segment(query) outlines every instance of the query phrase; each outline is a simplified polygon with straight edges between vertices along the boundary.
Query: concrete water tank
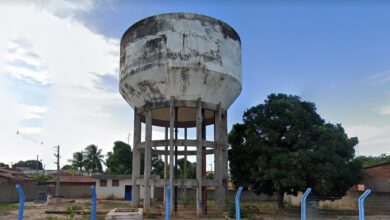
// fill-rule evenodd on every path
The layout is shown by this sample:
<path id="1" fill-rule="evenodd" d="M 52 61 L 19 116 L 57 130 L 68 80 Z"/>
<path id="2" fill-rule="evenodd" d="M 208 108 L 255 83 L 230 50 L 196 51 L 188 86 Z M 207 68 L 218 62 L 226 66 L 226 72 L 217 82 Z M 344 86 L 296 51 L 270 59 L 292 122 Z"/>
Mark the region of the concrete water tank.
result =
<path id="1" fill-rule="evenodd" d="M 120 92 L 132 108 L 140 108 L 148 103 L 169 102 L 171 96 L 180 101 L 195 100 L 201 97 L 203 102 L 219 105 L 222 109 L 227 109 L 242 91 L 241 78 L 241 44 L 239 36 L 234 29 L 225 23 L 214 18 L 202 15 L 185 13 L 172 13 L 159 15 L 146 18 L 132 25 L 123 35 L 120 47 Z M 167 125 L 169 121 L 169 108 L 161 108 L 152 110 L 153 125 Z M 195 118 L 195 109 L 180 108 L 179 113 L 179 126 L 194 125 L 191 121 Z M 214 114 L 210 111 L 206 111 L 206 121 L 210 121 Z"/>
<path id="2" fill-rule="evenodd" d="M 202 15 L 186 13 L 173 13 L 153 16 L 144 19 L 131 26 L 123 35 L 120 47 L 120 93 L 134 110 L 134 116 L 132 174 L 132 207 L 138 207 L 141 200 L 141 187 L 143 187 L 143 206 L 146 211 L 151 207 L 151 186 L 165 187 L 169 184 L 170 192 L 171 215 L 177 208 L 178 188 L 196 188 L 196 213 L 201 216 L 207 213 L 207 187 L 213 187 L 215 191 L 215 207 L 221 213 L 225 209 L 227 194 L 228 173 L 227 110 L 242 90 L 241 77 L 241 42 L 239 36 L 233 28 L 218 19 Z M 187 162 L 187 156 L 196 156 L 196 179 L 187 179 L 186 165 L 184 165 L 184 178 L 179 180 L 175 172 L 179 154 Z M 164 178 L 151 181 L 151 161 L 152 155 L 164 155 Z M 207 155 L 214 155 L 214 179 L 206 179 Z M 160 126 L 165 128 L 165 137 L 162 141 L 153 137 L 153 126 Z M 196 127 L 193 137 L 189 137 L 187 128 Z M 213 140 L 208 140 L 206 132 L 213 133 Z M 210 132 L 206 129 L 207 125 L 213 125 L 214 129 Z M 141 175 L 141 162 L 144 157 L 143 175 Z M 181 129 L 185 137 L 178 136 Z M 146 129 L 142 130 L 142 121 Z M 140 140 L 144 134 L 144 141 Z"/>

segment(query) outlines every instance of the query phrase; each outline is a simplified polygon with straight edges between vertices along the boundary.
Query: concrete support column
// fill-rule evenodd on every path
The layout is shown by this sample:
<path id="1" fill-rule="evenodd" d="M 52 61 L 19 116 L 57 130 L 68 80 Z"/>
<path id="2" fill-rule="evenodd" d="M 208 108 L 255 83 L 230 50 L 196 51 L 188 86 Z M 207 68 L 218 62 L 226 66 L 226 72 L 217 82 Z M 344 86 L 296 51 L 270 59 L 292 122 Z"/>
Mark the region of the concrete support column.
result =
<path id="1" fill-rule="evenodd" d="M 164 163 L 164 180 L 167 180 L 168 178 L 168 171 L 169 173 L 168 166 L 168 147 L 166 144 L 165 148 Z M 168 138 L 168 127 L 165 127 L 165 139 L 167 142 Z M 166 186 L 164 186 L 164 197 L 163 195 L 164 200 L 164 204 L 166 204 Z"/>
<path id="2" fill-rule="evenodd" d="M 132 169 L 132 207 L 138 207 L 140 200 L 140 187 L 141 186 L 137 185 L 137 180 L 140 176 L 140 165 L 141 154 L 138 148 L 138 144 L 140 143 L 141 137 L 141 122 L 137 107 L 134 110 L 134 126 L 133 131 L 134 135 L 133 142 L 133 148 Z"/>
<path id="3" fill-rule="evenodd" d="M 199 97 L 197 105 L 196 126 L 196 135 L 198 143 L 197 150 L 196 163 L 196 176 L 197 182 L 196 199 L 197 215 L 201 217 L 204 213 L 203 212 L 203 205 L 204 205 L 202 193 L 203 180 L 202 171 L 202 163 L 203 165 L 202 156 L 203 141 L 202 128 L 203 123 L 202 110 L 202 103 L 200 98 Z"/>
<path id="4" fill-rule="evenodd" d="M 145 147 L 144 156 L 145 154 L 144 163 L 144 208 L 145 210 L 149 208 L 150 208 L 151 190 L 150 184 L 151 164 L 152 133 L 152 120 L 151 109 L 147 107 L 145 118 L 146 118 L 145 123 L 146 121 L 145 132 Z"/>
<path id="5" fill-rule="evenodd" d="M 170 102 L 170 140 L 169 142 L 170 144 L 169 168 L 169 175 L 170 195 L 170 205 L 171 203 L 170 210 L 171 214 L 173 213 L 174 207 L 174 160 L 174 134 L 175 120 L 175 116 L 174 99 L 175 98 L 171 97 Z"/>
<path id="6" fill-rule="evenodd" d="M 187 173 L 187 136 L 188 138 L 187 131 L 187 127 L 185 127 L 184 130 L 184 138 L 185 142 L 184 149 L 184 166 L 183 171 L 184 173 L 183 178 L 186 179 L 188 178 Z M 187 187 L 185 187 L 183 191 L 184 201 L 184 205 L 187 205 Z"/>
<path id="7" fill-rule="evenodd" d="M 207 168 L 206 159 L 207 159 L 206 154 L 206 148 L 203 144 L 202 147 L 202 182 L 205 178 L 206 180 L 206 166 Z M 207 213 L 207 188 L 206 186 L 202 186 L 202 204 L 203 210 L 202 212 L 205 216 Z M 202 106 L 202 141 L 206 141 L 206 133 L 205 112 L 205 108 L 204 110 Z"/>
<path id="8" fill-rule="evenodd" d="M 221 170 L 222 162 L 222 141 L 223 143 L 222 136 L 223 129 L 222 126 L 222 119 L 221 110 L 219 107 L 218 109 L 215 113 L 214 136 L 215 146 L 214 157 L 215 155 L 214 161 L 215 159 L 215 179 L 217 182 L 217 186 L 215 190 L 215 197 L 216 207 L 218 211 L 218 212 L 222 213 L 223 211 L 223 203 L 225 198 L 224 195 L 222 184 L 223 184 L 222 179 L 222 168 Z"/>
<path id="9" fill-rule="evenodd" d="M 228 183 L 229 179 L 228 170 L 228 147 L 227 126 L 227 111 L 222 112 L 221 129 L 221 154 L 222 162 L 221 166 L 222 184 L 222 189 L 223 193 L 221 194 L 221 198 L 223 202 L 222 204 L 222 208 L 226 210 L 226 202 L 225 204 L 227 194 L 228 192 Z"/>

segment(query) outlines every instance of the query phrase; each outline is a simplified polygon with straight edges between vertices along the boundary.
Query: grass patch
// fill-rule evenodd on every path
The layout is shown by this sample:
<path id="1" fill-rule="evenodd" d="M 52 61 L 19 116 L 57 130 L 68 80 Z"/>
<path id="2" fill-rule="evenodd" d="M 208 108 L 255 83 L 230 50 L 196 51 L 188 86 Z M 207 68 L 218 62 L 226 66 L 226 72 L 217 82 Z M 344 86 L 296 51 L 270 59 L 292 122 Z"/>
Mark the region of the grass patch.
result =
<path id="1" fill-rule="evenodd" d="M 10 211 L 17 210 L 19 206 L 18 204 L 0 204 L 0 212 L 6 212 Z"/>
<path id="2" fill-rule="evenodd" d="M 280 210 L 278 211 L 284 210 L 282 211 L 290 210 L 294 209 L 294 207 L 287 203 L 284 204 L 286 208 L 282 209 L 279 209 L 278 204 L 276 201 L 267 201 L 249 200 L 245 200 L 240 202 L 240 209 L 241 217 L 244 218 L 250 218 L 255 216 L 263 210 Z M 235 216 L 235 202 L 233 201 L 227 201 L 228 209 L 228 213 L 229 217 L 234 218 Z"/>

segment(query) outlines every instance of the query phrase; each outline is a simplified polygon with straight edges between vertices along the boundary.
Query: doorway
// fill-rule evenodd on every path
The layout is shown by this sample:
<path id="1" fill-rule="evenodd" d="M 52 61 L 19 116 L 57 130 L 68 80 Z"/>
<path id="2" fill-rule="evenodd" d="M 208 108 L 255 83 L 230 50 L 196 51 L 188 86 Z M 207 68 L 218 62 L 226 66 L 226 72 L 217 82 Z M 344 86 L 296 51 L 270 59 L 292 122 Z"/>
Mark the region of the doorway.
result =
<path id="1" fill-rule="evenodd" d="M 127 200 L 131 201 L 132 199 L 132 186 L 130 185 L 125 185 L 125 200 Z"/>

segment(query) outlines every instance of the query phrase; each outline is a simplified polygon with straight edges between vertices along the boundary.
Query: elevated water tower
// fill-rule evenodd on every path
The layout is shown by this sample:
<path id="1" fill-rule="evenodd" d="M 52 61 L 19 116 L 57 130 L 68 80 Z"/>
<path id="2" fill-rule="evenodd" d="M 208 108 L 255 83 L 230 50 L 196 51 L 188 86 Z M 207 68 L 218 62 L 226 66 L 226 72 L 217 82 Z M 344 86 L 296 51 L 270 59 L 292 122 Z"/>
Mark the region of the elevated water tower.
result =
<path id="1" fill-rule="evenodd" d="M 133 25 L 123 34 L 120 47 L 120 92 L 124 98 L 134 110 L 134 133 L 132 175 L 132 187 L 133 206 L 138 206 L 140 202 L 140 193 L 143 193 L 144 200 L 143 205 L 145 209 L 150 207 L 151 184 L 157 187 L 171 186 L 171 210 L 175 207 L 175 188 L 195 188 L 197 212 L 200 215 L 205 214 L 207 201 L 206 187 L 215 187 L 216 206 L 218 210 L 223 211 L 227 191 L 228 175 L 227 137 L 227 110 L 240 93 L 242 89 L 241 78 L 241 44 L 239 36 L 233 28 L 218 19 L 202 15 L 186 13 L 172 13 L 149 17 L 139 21 Z M 196 155 L 196 179 L 177 179 L 174 172 L 178 155 L 183 156 Z M 158 181 L 150 179 L 152 154 L 164 156 L 165 165 L 170 167 L 165 169 L 165 178 Z M 209 154 L 214 155 L 215 179 L 206 179 L 206 158 Z M 165 127 L 165 140 L 155 140 L 152 136 L 153 126 Z M 213 141 L 206 140 L 206 129 L 207 125 L 214 125 L 213 137 Z M 195 139 L 187 138 L 187 131 L 191 128 L 196 128 Z M 145 141 L 141 142 L 141 123 L 145 123 L 144 137 Z M 144 154 L 144 175 L 141 177 L 141 167 L 140 160 Z M 184 138 L 178 139 L 178 129 L 184 129 Z M 142 185 L 144 190 L 140 191 Z"/>

